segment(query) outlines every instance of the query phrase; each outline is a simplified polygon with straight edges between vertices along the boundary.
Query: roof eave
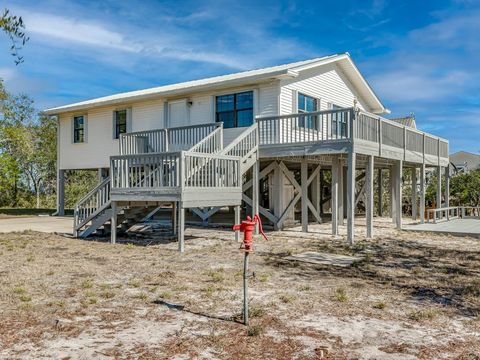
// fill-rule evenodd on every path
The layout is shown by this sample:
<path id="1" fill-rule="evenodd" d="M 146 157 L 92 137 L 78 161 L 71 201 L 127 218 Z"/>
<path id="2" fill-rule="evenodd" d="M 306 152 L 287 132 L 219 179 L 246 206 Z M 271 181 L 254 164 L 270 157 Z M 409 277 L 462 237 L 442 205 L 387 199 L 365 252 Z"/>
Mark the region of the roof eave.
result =
<path id="1" fill-rule="evenodd" d="M 236 79 L 230 79 L 209 84 L 193 85 L 178 89 L 154 92 L 150 93 L 120 97 L 116 99 L 101 100 L 75 104 L 52 108 L 42 111 L 43 114 L 49 116 L 56 115 L 107 106 L 109 106 L 162 97 L 170 97 L 184 94 L 188 94 L 199 91 L 207 91 L 211 89 L 251 84 L 253 82 L 259 82 L 290 77 L 297 77 L 299 73 L 290 69 L 285 69 L 258 75 L 258 74 Z"/>

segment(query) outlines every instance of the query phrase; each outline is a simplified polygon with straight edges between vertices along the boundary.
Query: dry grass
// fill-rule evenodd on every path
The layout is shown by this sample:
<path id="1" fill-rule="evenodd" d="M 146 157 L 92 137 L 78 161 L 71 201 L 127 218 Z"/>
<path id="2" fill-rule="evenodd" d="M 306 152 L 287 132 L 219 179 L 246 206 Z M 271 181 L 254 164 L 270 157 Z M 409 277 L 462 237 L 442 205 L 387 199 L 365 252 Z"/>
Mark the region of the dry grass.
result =
<path id="1" fill-rule="evenodd" d="M 32 232 L 0 235 L 0 358 L 43 357 L 76 357 L 91 358 L 99 355 L 123 358 L 164 359 L 179 355 L 189 358 L 317 358 L 336 359 L 366 357 L 382 358 L 389 354 L 408 355 L 421 358 L 468 358 L 480 348 L 478 333 L 480 325 L 480 243 L 472 239 L 401 233 L 397 233 L 385 220 L 381 237 L 371 241 L 360 241 L 351 249 L 342 238 L 333 239 L 327 234 L 284 232 L 270 234 L 269 242 L 257 241 L 256 251 L 251 257 L 251 266 L 256 275 L 250 279 L 250 325 L 247 329 L 241 324 L 242 296 L 242 256 L 230 232 L 196 229 L 187 230 L 186 253 L 181 256 L 176 250 L 176 243 L 153 238 L 149 240 L 150 246 L 127 245 L 131 240 L 113 246 L 104 242 L 76 240 Z M 305 251 L 322 251 L 334 253 L 364 255 L 364 260 L 347 269 L 287 261 L 284 256 Z"/>

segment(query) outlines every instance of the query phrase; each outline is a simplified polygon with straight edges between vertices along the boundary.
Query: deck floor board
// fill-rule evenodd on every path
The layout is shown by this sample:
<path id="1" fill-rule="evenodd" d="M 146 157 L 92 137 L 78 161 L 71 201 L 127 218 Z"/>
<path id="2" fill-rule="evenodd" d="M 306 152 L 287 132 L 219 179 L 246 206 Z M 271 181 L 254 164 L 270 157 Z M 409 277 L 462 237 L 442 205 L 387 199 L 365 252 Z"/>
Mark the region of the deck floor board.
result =
<path id="1" fill-rule="evenodd" d="M 480 219 L 454 219 L 452 220 L 439 222 L 435 224 L 433 223 L 415 224 L 405 225 L 402 230 L 413 231 L 421 231 L 437 233 L 442 233 L 454 235 L 459 235 L 476 237 L 480 238 Z"/>

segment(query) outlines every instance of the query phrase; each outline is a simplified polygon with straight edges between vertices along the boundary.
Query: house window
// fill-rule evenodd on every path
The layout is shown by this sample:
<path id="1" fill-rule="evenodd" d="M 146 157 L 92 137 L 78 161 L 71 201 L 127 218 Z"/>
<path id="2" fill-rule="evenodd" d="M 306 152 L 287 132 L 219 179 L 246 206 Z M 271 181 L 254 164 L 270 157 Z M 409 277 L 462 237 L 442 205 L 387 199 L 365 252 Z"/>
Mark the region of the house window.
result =
<path id="1" fill-rule="evenodd" d="M 347 117 L 345 112 L 337 112 L 332 114 L 332 135 L 336 137 L 338 133 L 338 138 L 345 138 L 347 135 Z M 332 103 L 331 108 L 333 110 L 339 110 L 344 108 L 333 104 Z"/>
<path id="2" fill-rule="evenodd" d="M 119 111 L 115 111 L 114 118 L 114 133 L 115 139 L 118 139 L 120 135 L 127 132 L 127 110 L 117 110 Z"/>
<path id="3" fill-rule="evenodd" d="M 301 93 L 298 93 L 297 107 L 299 113 L 306 113 L 318 111 L 319 105 L 319 100 L 313 97 L 305 95 Z M 312 129 L 317 129 L 318 117 L 316 115 L 300 117 L 298 127 L 304 127 Z"/>
<path id="4" fill-rule="evenodd" d="M 224 122 L 224 128 L 246 127 L 253 124 L 253 91 L 248 91 L 239 93 L 217 96 L 216 99 L 216 122 Z"/>
<path id="5" fill-rule="evenodd" d="M 73 142 L 76 143 L 81 143 L 85 142 L 85 118 L 82 114 L 82 116 L 74 116 L 73 121 Z"/>

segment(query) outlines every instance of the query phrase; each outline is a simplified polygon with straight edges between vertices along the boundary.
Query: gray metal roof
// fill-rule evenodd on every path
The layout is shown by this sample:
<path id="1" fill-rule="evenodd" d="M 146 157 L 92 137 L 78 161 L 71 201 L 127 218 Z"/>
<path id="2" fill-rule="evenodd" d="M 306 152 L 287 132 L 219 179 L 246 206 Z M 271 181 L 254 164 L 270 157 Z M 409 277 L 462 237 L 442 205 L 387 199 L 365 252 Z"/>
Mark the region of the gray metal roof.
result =
<path id="1" fill-rule="evenodd" d="M 44 111 L 45 115 L 56 115 L 67 112 L 82 110 L 103 106 L 125 103 L 153 98 L 163 96 L 172 96 L 223 87 L 254 83 L 255 82 L 274 78 L 291 77 L 297 77 L 299 72 L 334 62 L 338 63 L 340 68 L 344 71 L 357 88 L 366 101 L 367 101 L 375 113 L 384 113 L 389 112 L 381 102 L 365 79 L 360 73 L 351 59 L 349 53 L 338 54 L 259 69 L 179 83 L 146 89 L 133 91 L 111 95 L 62 106 L 51 108 Z"/>

